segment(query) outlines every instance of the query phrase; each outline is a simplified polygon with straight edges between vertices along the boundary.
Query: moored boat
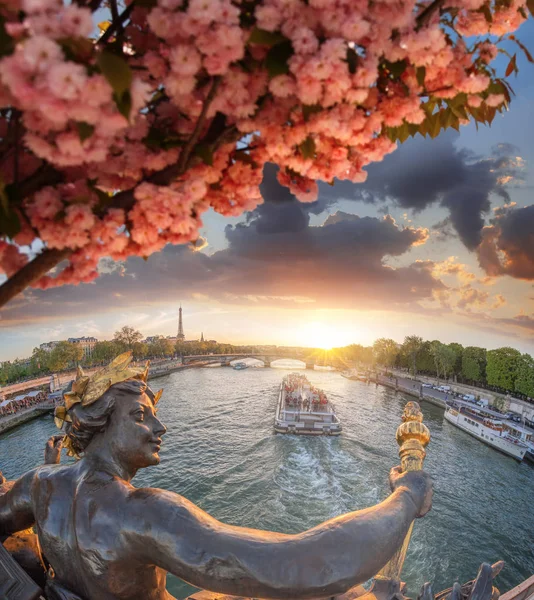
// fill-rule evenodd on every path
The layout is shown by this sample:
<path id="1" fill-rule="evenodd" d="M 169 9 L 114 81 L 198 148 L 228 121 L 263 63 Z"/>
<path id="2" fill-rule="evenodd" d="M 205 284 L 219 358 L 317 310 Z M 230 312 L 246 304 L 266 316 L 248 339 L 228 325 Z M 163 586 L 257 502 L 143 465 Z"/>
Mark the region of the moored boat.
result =
<path id="1" fill-rule="evenodd" d="M 274 425 L 275 433 L 290 433 L 300 435 L 340 435 L 342 428 L 340 421 L 336 414 L 334 406 L 327 398 L 323 391 L 312 386 L 304 374 L 292 373 L 283 379 L 280 388 Z"/>
<path id="2" fill-rule="evenodd" d="M 353 380 L 357 380 L 366 382 L 369 378 L 364 374 L 359 373 L 355 368 L 351 370 L 341 372 L 341 376 L 348 379 Z"/>
<path id="3" fill-rule="evenodd" d="M 448 406 L 445 413 L 445 419 L 454 425 L 486 444 L 519 461 L 523 460 L 528 449 L 529 432 L 518 426 L 502 419 L 502 415 L 486 408 L 475 407 L 471 404 L 456 401 Z"/>
<path id="4" fill-rule="evenodd" d="M 249 366 L 247 363 L 243 362 L 238 362 L 233 365 L 233 369 L 236 370 L 243 370 L 248 368 Z"/>

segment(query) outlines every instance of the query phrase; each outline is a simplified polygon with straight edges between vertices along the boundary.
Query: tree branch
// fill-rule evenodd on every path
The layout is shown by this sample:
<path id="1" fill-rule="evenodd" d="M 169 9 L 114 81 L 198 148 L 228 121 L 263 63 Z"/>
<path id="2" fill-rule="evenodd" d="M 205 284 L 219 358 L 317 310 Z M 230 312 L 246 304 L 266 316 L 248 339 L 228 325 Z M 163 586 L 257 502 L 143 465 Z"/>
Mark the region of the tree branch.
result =
<path id="1" fill-rule="evenodd" d="M 117 19 L 113 19 L 111 24 L 102 35 L 97 42 L 97 45 L 103 45 L 115 34 L 117 30 L 122 30 L 123 24 L 129 17 L 132 11 L 135 6 L 135 1 L 132 1 L 124 11 L 119 15 Z"/>
<path id="2" fill-rule="evenodd" d="M 63 260 L 67 259 L 73 251 L 69 249 L 63 250 L 45 250 L 0 286 L 0 308 L 9 301 Z M 195 145 L 198 141 L 206 120 L 209 107 L 215 96 L 220 83 L 220 78 L 216 77 L 213 81 L 196 124 L 195 128 L 181 154 L 177 163 L 153 174 L 145 180 L 154 184 L 163 186 L 168 184 L 182 174 L 190 167 L 191 155 Z M 38 171 L 30 178 L 21 184 L 20 189 L 22 197 L 30 195 L 45 185 L 53 185 L 62 181 L 63 175 L 48 164 Z M 111 203 L 106 209 L 113 208 L 131 209 L 134 203 L 134 188 L 118 193 L 113 197 Z M 213 142 L 213 147 L 229 136 L 235 135 L 235 127 L 229 127 L 222 131 L 218 139 Z"/>
<path id="3" fill-rule="evenodd" d="M 434 0 L 416 17 L 417 25 L 416 30 L 421 29 L 430 19 L 436 10 L 440 9 L 444 3 L 444 0 Z"/>
<path id="4" fill-rule="evenodd" d="M 45 250 L 29 263 L 8 279 L 5 283 L 0 286 L 0 307 L 4 306 L 9 301 L 63 260 L 69 257 L 73 250 L 67 249 L 60 250 L 54 249 L 52 250 Z"/>

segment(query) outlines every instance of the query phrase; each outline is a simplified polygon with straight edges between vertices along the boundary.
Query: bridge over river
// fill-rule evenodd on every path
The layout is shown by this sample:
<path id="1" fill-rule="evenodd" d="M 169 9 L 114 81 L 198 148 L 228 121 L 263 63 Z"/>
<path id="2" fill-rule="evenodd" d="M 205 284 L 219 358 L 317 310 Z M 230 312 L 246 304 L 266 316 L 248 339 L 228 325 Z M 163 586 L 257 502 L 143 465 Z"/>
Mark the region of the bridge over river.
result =
<path id="1" fill-rule="evenodd" d="M 310 360 L 305 358 L 285 355 L 249 353 L 247 354 L 224 354 L 202 355 L 191 355 L 183 357 L 183 365 L 190 365 L 196 362 L 219 363 L 225 365 L 229 364 L 232 360 L 248 358 L 252 358 L 260 360 L 264 363 L 265 367 L 270 367 L 272 362 L 283 359 L 290 360 L 297 360 L 305 363 L 307 369 L 313 369 L 315 364 L 314 360 Z"/>

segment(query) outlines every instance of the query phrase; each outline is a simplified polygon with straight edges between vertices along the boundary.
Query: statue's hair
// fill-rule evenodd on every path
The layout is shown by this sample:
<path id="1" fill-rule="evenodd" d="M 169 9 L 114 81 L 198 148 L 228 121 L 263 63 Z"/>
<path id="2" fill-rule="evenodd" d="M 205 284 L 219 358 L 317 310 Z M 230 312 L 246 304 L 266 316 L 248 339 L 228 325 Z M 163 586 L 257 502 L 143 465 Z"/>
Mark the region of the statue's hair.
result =
<path id="1" fill-rule="evenodd" d="M 87 406 L 77 403 L 72 406 L 68 412 L 72 422 L 66 422 L 66 434 L 69 438 L 75 451 L 79 455 L 85 451 L 95 434 L 105 431 L 109 419 L 114 410 L 116 400 L 125 395 L 132 394 L 138 396 L 144 393 L 153 401 L 155 396 L 146 383 L 138 379 L 129 379 L 111 386 L 104 394 L 93 403 Z"/>

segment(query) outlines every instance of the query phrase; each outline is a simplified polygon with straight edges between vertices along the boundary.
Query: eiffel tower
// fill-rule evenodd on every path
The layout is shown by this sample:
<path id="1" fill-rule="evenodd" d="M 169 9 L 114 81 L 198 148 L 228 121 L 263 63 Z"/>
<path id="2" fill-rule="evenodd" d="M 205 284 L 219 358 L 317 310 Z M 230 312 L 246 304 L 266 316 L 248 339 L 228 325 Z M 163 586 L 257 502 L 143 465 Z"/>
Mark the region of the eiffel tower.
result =
<path id="1" fill-rule="evenodd" d="M 180 304 L 179 313 L 179 318 L 178 331 L 177 338 L 180 342 L 181 341 L 185 340 L 185 337 L 183 329 L 182 314 L 182 309 Z"/>

